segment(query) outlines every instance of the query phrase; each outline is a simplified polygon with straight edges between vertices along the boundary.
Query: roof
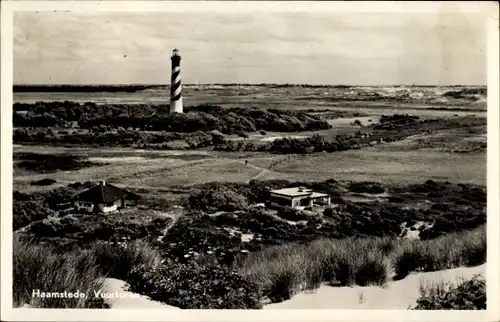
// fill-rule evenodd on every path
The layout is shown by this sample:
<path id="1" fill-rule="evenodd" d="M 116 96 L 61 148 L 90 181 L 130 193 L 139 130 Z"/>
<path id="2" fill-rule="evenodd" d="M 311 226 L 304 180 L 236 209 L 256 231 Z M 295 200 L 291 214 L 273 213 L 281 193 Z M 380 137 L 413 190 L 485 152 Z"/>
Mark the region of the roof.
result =
<path id="1" fill-rule="evenodd" d="M 324 198 L 329 197 L 329 195 L 324 193 L 314 192 L 313 192 L 310 197 L 313 198 Z"/>
<path id="2" fill-rule="evenodd" d="M 314 192 L 310 189 L 308 189 L 304 187 L 290 187 L 292 188 L 287 188 L 276 190 L 272 190 L 271 193 L 276 194 L 292 197 L 301 196 L 307 196 L 312 194 Z"/>
<path id="3" fill-rule="evenodd" d="M 108 183 L 103 184 L 101 181 L 101 183 L 83 191 L 75 193 L 71 198 L 74 199 L 95 203 L 106 203 L 113 202 L 124 197 L 132 198 L 136 198 L 139 196 L 135 194 L 120 188 Z"/>

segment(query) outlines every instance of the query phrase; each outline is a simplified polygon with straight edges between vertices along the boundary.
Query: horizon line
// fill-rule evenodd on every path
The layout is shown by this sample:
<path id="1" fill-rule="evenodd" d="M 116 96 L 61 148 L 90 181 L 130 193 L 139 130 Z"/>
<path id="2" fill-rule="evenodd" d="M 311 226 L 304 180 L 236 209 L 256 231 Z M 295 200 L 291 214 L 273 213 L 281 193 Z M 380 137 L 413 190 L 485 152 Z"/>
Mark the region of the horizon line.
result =
<path id="1" fill-rule="evenodd" d="M 234 85 L 259 86 L 273 85 L 284 86 L 311 86 L 332 87 L 347 86 L 352 87 L 375 86 L 379 87 L 386 86 L 433 86 L 435 87 L 440 86 L 444 87 L 473 86 L 487 86 L 487 84 L 450 84 L 446 85 L 438 84 L 340 84 L 326 84 L 296 83 L 220 83 L 216 82 L 214 83 L 185 83 L 181 85 L 186 86 L 223 85 L 227 86 Z M 93 83 L 71 84 L 60 83 L 56 84 L 30 83 L 25 83 L 21 84 L 13 84 L 13 86 L 75 86 L 73 87 L 82 86 L 171 86 L 170 84 L 148 83 Z"/>

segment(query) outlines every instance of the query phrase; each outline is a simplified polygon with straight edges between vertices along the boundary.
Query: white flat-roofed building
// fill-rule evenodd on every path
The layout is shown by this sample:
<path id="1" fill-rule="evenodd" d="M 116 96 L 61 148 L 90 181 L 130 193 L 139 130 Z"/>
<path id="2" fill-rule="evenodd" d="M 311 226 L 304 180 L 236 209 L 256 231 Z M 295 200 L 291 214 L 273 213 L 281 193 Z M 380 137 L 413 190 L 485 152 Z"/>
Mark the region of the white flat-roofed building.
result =
<path id="1" fill-rule="evenodd" d="M 294 187 L 290 188 L 286 188 L 277 190 L 270 190 L 270 204 L 276 206 L 285 206 L 290 207 L 296 209 L 309 209 L 313 208 L 315 204 L 330 205 L 331 201 L 330 196 L 327 194 L 318 192 L 314 192 L 313 190 L 303 187 Z"/>

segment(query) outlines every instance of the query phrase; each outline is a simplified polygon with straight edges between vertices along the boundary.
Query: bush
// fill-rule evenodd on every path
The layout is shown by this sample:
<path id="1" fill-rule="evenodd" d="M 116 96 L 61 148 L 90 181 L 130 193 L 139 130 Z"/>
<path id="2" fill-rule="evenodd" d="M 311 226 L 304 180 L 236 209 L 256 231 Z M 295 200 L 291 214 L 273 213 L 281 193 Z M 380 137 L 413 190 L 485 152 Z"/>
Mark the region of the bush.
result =
<path id="1" fill-rule="evenodd" d="M 236 272 L 220 266 L 201 266 L 195 263 L 183 264 L 172 262 L 166 262 L 160 267 L 153 269 L 148 269 L 141 265 L 134 267 L 128 280 L 132 291 L 147 295 L 155 300 L 184 309 L 258 309 L 262 307 L 260 291 L 257 285 L 248 281 Z"/>
<path id="2" fill-rule="evenodd" d="M 385 189 L 378 183 L 372 182 L 356 182 L 349 185 L 349 192 L 362 193 L 377 194 L 384 193 Z"/>
<path id="3" fill-rule="evenodd" d="M 19 237 L 14 237 L 13 246 L 13 303 L 15 308 L 27 304 L 35 308 L 107 308 L 107 304 L 101 299 L 92 296 L 96 290 L 102 289 L 104 285 L 98 270 L 92 261 L 83 260 L 76 254 L 57 255 L 50 247 L 36 245 L 31 242 L 22 241 Z M 74 293 L 78 291 L 88 295 L 84 298 L 54 297 L 50 298 L 32 297 L 32 293 L 35 289 L 44 292 L 63 292 Z"/>
<path id="4" fill-rule="evenodd" d="M 238 136 L 244 138 L 249 138 L 249 135 L 244 132 L 240 132 L 239 131 Z"/>
<path id="5" fill-rule="evenodd" d="M 334 218 L 336 213 L 335 211 L 332 207 L 328 207 L 324 209 L 323 215 L 326 217 L 330 218 Z"/>
<path id="6" fill-rule="evenodd" d="M 31 185 L 40 186 L 46 186 L 51 185 L 56 183 L 57 181 L 53 179 L 46 178 L 36 181 L 31 181 Z"/>
<path id="7" fill-rule="evenodd" d="M 53 154 L 21 153 L 23 154 L 16 154 L 14 158 L 21 161 L 16 165 L 22 168 L 31 171 L 42 173 L 49 173 L 59 171 L 68 171 L 75 170 L 96 165 L 86 159 L 86 157 L 77 155 L 59 154 L 61 155 Z"/>
<path id="8" fill-rule="evenodd" d="M 278 215 L 282 218 L 287 220 L 294 221 L 306 220 L 310 219 L 310 216 L 306 215 L 303 211 L 295 209 L 288 207 L 275 207 L 278 208 Z"/>
<path id="9" fill-rule="evenodd" d="M 218 210 L 231 211 L 242 209 L 245 209 L 248 205 L 247 199 L 230 186 L 225 186 L 222 184 L 214 184 L 210 185 L 205 185 L 192 188 L 188 197 L 184 202 L 185 206 L 194 209 L 209 211 L 214 211 Z"/>
<path id="10" fill-rule="evenodd" d="M 417 305 L 412 309 L 417 310 L 482 310 L 486 309 L 486 287 L 484 277 L 480 275 L 475 275 L 472 279 L 461 282 L 455 285 L 448 283 L 442 282 L 435 284 L 428 285 L 420 284 L 420 296 L 417 300 Z"/>
<path id="11" fill-rule="evenodd" d="M 35 201 L 25 201 L 25 202 L 13 200 L 13 230 L 15 231 L 24 227 L 35 221 L 41 220 L 51 215 L 54 215 L 54 212 L 41 205 Z"/>

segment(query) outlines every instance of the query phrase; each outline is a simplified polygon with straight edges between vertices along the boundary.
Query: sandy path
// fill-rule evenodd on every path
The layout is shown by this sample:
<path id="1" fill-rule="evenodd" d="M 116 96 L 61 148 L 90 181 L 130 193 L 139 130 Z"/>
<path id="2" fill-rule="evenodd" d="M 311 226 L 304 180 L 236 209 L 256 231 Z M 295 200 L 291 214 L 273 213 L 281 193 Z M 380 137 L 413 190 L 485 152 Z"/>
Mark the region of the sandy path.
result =
<path id="1" fill-rule="evenodd" d="M 113 295 L 112 298 L 107 298 L 106 300 L 109 305 L 111 309 L 122 309 L 126 308 L 133 309 L 138 309 L 142 308 L 149 309 L 155 308 L 166 309 L 179 309 L 179 308 L 172 306 L 156 301 L 151 300 L 149 297 L 135 293 L 126 291 L 128 284 L 124 281 L 112 278 L 105 278 L 105 286 L 102 292 L 106 294 Z"/>
<path id="2" fill-rule="evenodd" d="M 356 310 L 369 309 L 408 309 L 408 307 L 416 305 L 416 301 L 420 294 L 419 289 L 421 281 L 426 284 L 443 280 L 456 283 L 459 278 L 469 279 L 475 274 L 484 273 L 486 264 L 474 267 L 463 267 L 441 271 L 412 274 L 402 280 L 398 281 L 389 282 L 386 288 L 373 286 L 367 287 L 338 287 L 322 286 L 312 293 L 301 292 L 289 300 L 279 303 L 266 305 L 263 309 L 352 309 Z"/>
<path id="3" fill-rule="evenodd" d="M 262 176 L 272 171 L 266 168 L 260 167 L 256 165 L 249 163 L 250 162 L 246 163 L 244 161 L 235 159 L 237 160 L 232 160 L 238 162 L 247 166 L 253 169 L 260 171 L 258 174 L 247 180 L 246 179 L 246 183 L 248 183 L 252 180 L 256 180 Z"/>

